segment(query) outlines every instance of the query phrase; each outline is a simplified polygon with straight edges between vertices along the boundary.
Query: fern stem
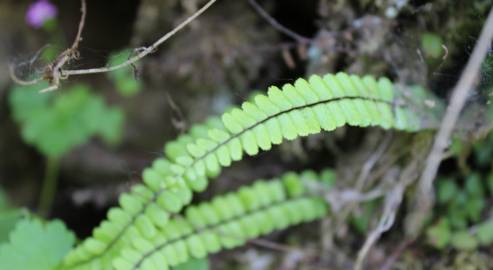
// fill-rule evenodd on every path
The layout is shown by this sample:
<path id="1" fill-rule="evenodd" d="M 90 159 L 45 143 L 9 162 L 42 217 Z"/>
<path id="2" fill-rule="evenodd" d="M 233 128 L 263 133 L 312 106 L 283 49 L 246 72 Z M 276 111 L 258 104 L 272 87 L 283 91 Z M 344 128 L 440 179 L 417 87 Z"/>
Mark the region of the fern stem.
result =
<path id="1" fill-rule="evenodd" d="M 56 191 L 57 187 L 58 178 L 59 170 L 59 158 L 48 157 L 46 161 L 45 168 L 45 173 L 38 205 L 38 211 L 40 215 L 46 217 L 49 213 L 51 209 Z"/>

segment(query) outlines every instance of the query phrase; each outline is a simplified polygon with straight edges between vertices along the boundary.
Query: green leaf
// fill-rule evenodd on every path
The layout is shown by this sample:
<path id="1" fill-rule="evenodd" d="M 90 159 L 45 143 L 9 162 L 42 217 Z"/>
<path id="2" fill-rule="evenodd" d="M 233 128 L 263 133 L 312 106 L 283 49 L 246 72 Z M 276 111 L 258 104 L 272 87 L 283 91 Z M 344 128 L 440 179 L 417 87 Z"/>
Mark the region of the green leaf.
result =
<path id="1" fill-rule="evenodd" d="M 465 187 L 468 194 L 476 198 L 483 198 L 484 196 L 484 192 L 480 176 L 477 174 L 472 174 L 467 177 Z"/>
<path id="2" fill-rule="evenodd" d="M 323 170 L 320 176 L 321 180 L 321 182 L 327 190 L 332 188 L 335 185 L 336 179 L 335 171 L 331 170 L 326 169 L 328 170 Z"/>
<path id="3" fill-rule="evenodd" d="M 194 235 L 192 236 L 191 236 L 186 240 L 190 254 L 191 255 L 196 258 L 203 258 L 207 256 L 207 252 L 206 248 L 198 235 Z M 197 268 L 192 268 L 195 269 Z"/>
<path id="4" fill-rule="evenodd" d="M 421 45 L 426 55 L 435 58 L 441 57 L 443 49 L 442 46 L 443 42 L 440 36 L 437 35 L 433 33 L 423 33 L 421 37 Z"/>
<path id="5" fill-rule="evenodd" d="M 454 137 L 452 140 L 450 147 L 450 151 L 452 152 L 454 156 L 458 157 L 462 152 L 464 148 L 464 143 L 463 141 L 459 139 Z"/>
<path id="6" fill-rule="evenodd" d="M 224 125 L 228 130 L 230 132 L 234 134 L 241 132 L 243 128 L 242 127 L 233 116 L 229 113 L 226 113 L 222 115 L 222 120 L 224 124 Z"/>
<path id="7" fill-rule="evenodd" d="M 483 141 L 483 142 L 475 144 L 473 147 L 474 149 L 474 153 L 476 161 L 478 162 L 480 166 L 485 166 L 490 164 L 492 156 L 493 156 L 493 144 L 489 143 Z"/>
<path id="8" fill-rule="evenodd" d="M 467 214 L 471 221 L 476 222 L 480 221 L 482 211 L 486 205 L 486 203 L 484 199 L 480 198 L 470 198 L 467 202 L 466 204 Z"/>
<path id="9" fill-rule="evenodd" d="M 449 221 L 452 228 L 457 229 L 464 229 L 467 225 L 467 221 L 468 211 L 466 207 L 467 201 L 467 195 L 463 192 L 459 192 L 453 199 L 453 200 L 449 202 L 447 213 L 447 217 Z"/>
<path id="10" fill-rule="evenodd" d="M 433 246 L 439 249 L 442 249 L 446 247 L 449 243 L 451 239 L 451 231 L 449 223 L 447 219 L 442 218 L 439 222 L 432 226 L 427 229 L 426 234 L 429 243 Z"/>
<path id="11" fill-rule="evenodd" d="M 39 91 L 49 86 L 47 83 L 42 83 L 38 85 L 25 86 L 21 86 L 13 88 L 9 97 L 9 102 L 12 109 L 14 119 L 18 122 L 23 122 L 27 121 L 34 116 L 39 114 L 45 111 L 49 101 L 53 95 L 53 93 L 40 94 Z"/>
<path id="12" fill-rule="evenodd" d="M 140 92 L 142 86 L 141 82 L 135 79 L 134 72 L 131 66 L 127 66 L 108 73 L 108 77 L 113 81 L 118 91 L 122 96 L 129 97 L 133 96 Z M 132 54 L 132 50 L 126 49 L 121 51 L 113 53 L 110 57 L 108 63 L 109 66 L 114 66 L 123 63 L 129 59 Z"/>
<path id="13" fill-rule="evenodd" d="M 24 211 L 17 209 L 13 209 L 9 210 L 0 210 L 0 244 L 7 241 L 8 239 L 9 233 L 14 229 L 17 222 L 23 217 L 24 213 Z"/>
<path id="14" fill-rule="evenodd" d="M 18 87 L 13 90 L 9 100 L 15 120 L 21 125 L 21 133 L 26 142 L 33 145 L 46 156 L 58 158 L 73 148 L 86 142 L 93 136 L 100 135 L 106 142 L 114 144 L 118 142 L 121 136 L 123 121 L 123 112 L 117 108 L 110 108 L 105 105 L 103 99 L 99 96 L 92 94 L 87 86 L 77 85 L 67 89 L 61 90 L 55 96 L 38 93 L 40 86 L 34 87 Z"/>
<path id="15" fill-rule="evenodd" d="M 105 112 L 100 115 L 100 124 L 98 133 L 105 142 L 110 145 L 114 145 L 118 144 L 121 140 L 122 134 L 122 129 L 125 117 L 123 111 L 117 108 L 107 108 Z"/>
<path id="16" fill-rule="evenodd" d="M 63 223 L 59 221 L 54 221 L 44 224 L 41 221 L 33 219 L 25 219 L 20 221 L 10 235 L 10 242 L 0 245 L 0 269 L 44 270 L 53 270 L 59 265 L 66 254 L 71 248 L 75 241 L 75 237 L 73 233 L 67 230 Z"/>
<path id="17" fill-rule="evenodd" d="M 467 251 L 476 249 L 478 247 L 478 243 L 477 241 L 469 232 L 465 231 L 461 231 L 457 232 L 454 232 L 451 238 L 451 243 L 453 247 L 458 249 L 461 250 Z"/>
<path id="18" fill-rule="evenodd" d="M 164 211 L 176 213 L 181 211 L 184 205 L 191 201 L 192 191 L 202 191 L 208 184 L 206 177 L 213 178 L 219 174 L 223 164 L 228 167 L 232 161 L 241 161 L 244 152 L 251 155 L 258 154 L 259 148 L 266 149 L 270 147 L 267 142 L 260 143 L 256 136 L 266 137 L 253 132 L 260 124 L 264 124 L 269 133 L 276 131 L 274 136 L 270 135 L 268 139 L 274 144 L 282 143 L 282 138 L 291 140 L 320 131 L 320 122 L 326 114 L 334 120 L 324 128 L 329 129 L 347 124 L 359 126 L 379 125 L 378 112 L 373 103 L 379 103 L 378 110 L 383 111 L 385 128 L 397 127 L 399 129 L 414 131 L 421 128 L 416 123 L 419 116 L 414 113 L 425 106 L 409 109 L 407 105 L 416 104 L 408 103 L 388 79 L 379 79 L 377 83 L 368 79 L 368 84 L 376 84 L 375 97 L 371 99 L 365 98 L 368 94 L 355 89 L 353 79 L 345 75 L 331 76 L 317 79 L 317 86 L 295 89 L 288 87 L 285 94 L 276 87 L 269 88 L 267 97 L 261 98 L 257 96 L 254 101 L 261 113 L 249 105 L 245 105 L 245 110 L 233 109 L 222 115 L 221 122 L 203 124 L 191 129 L 191 132 L 168 144 L 165 149 L 166 158 L 172 163 L 163 175 L 159 172 L 144 174 L 144 180 L 149 189 L 139 199 L 140 207 L 155 204 Z M 292 197 L 293 201 L 279 209 L 260 211 L 247 215 L 253 221 L 240 223 L 242 216 L 231 201 L 214 199 L 211 206 L 220 221 L 229 220 L 227 224 L 219 222 L 211 232 L 218 234 L 219 241 L 223 248 L 235 247 L 243 243 L 248 235 L 268 233 L 275 229 L 305 221 L 309 221 L 327 212 L 325 202 L 311 198 L 305 192 L 304 180 L 299 181 L 299 177 L 289 178 L 283 177 L 283 184 L 288 198 Z M 123 222 L 113 215 L 109 215 L 109 220 L 101 225 L 102 229 L 113 232 L 101 238 L 111 245 L 104 254 L 98 254 L 98 261 L 109 262 L 116 256 L 128 257 L 122 251 L 135 248 L 146 258 L 151 256 L 140 247 L 132 247 L 130 243 L 136 238 L 150 238 L 145 234 L 148 221 L 138 217 L 143 213 L 131 204 L 121 203 L 128 221 Z M 172 230 L 167 228 L 176 222 L 169 221 L 168 226 L 159 223 L 159 228 L 165 228 L 154 244 L 164 247 L 162 251 L 154 250 L 166 256 L 171 266 L 185 261 L 190 254 L 186 247 L 178 249 L 177 245 L 185 245 L 185 230 Z M 271 205 L 278 196 L 277 192 L 266 192 L 266 196 L 258 196 L 266 188 L 255 188 L 253 196 L 243 191 L 241 198 L 245 208 L 250 208 L 254 205 L 252 197 L 260 200 L 259 205 Z M 83 244 L 70 258 L 69 264 L 78 265 L 80 261 L 86 259 L 88 251 Z M 376 208 L 369 205 L 362 216 L 361 231 L 366 231 Z M 207 132 L 211 127 L 223 131 L 225 136 L 209 137 L 213 132 Z M 394 102 L 394 94 L 403 100 L 403 106 L 391 106 Z M 258 230 L 242 230 L 243 223 L 256 225 Z M 320 98 L 320 102 L 308 104 L 302 108 L 295 107 L 317 99 L 316 95 Z M 159 244 L 159 242 L 179 238 L 170 245 Z M 203 256 L 204 248 L 194 250 L 195 256 Z M 192 142 L 203 149 L 203 155 L 193 146 L 187 148 Z M 191 181 L 200 176 L 203 184 L 195 185 Z M 221 159 L 219 153 L 229 151 L 227 159 Z M 270 117 L 264 122 L 257 122 L 263 117 L 262 112 Z M 327 175 L 327 187 L 333 183 L 332 177 Z M 198 239 L 191 239 L 188 244 L 193 247 Z M 338 97 L 334 100 L 326 100 L 323 96 Z M 398 126 L 393 120 L 393 115 L 399 117 Z M 325 105 L 316 113 L 313 107 Z M 262 102 L 266 104 L 267 109 L 260 108 Z M 298 91 L 313 91 L 313 95 Z M 136 196 L 141 194 L 132 190 L 131 194 Z M 187 223 L 187 231 L 193 230 Z M 303 196 L 300 200 L 293 198 Z M 199 224 L 195 219 L 193 225 Z M 125 264 L 119 264 L 125 269 Z"/>
<path id="19" fill-rule="evenodd" d="M 444 179 L 439 179 L 437 183 L 438 185 L 438 190 L 437 188 L 438 196 L 438 203 L 443 204 L 448 202 L 453 199 L 456 195 L 458 191 L 458 188 L 453 178 L 446 178 Z"/>
<path id="20" fill-rule="evenodd" d="M 14 228 L 16 224 L 24 215 L 25 211 L 20 209 L 11 208 L 8 201 L 6 194 L 0 189 L 0 244 L 7 241 L 9 234 Z"/>

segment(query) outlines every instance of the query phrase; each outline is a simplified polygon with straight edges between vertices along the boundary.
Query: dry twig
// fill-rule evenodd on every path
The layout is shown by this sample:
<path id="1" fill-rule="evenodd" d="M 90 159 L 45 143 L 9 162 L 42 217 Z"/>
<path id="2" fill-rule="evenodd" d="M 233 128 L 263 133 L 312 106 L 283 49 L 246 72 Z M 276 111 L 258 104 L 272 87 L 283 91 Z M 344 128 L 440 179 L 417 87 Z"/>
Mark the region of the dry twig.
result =
<path id="1" fill-rule="evenodd" d="M 424 214 L 419 220 L 423 220 L 425 215 L 429 212 L 434 200 L 433 193 L 433 181 L 437 173 L 439 165 L 443 157 L 443 153 L 447 145 L 459 115 L 467 99 L 468 94 L 475 83 L 483 60 L 491 45 L 491 41 L 493 37 L 493 9 L 491 9 L 472 54 L 457 84 L 453 90 L 450 103 L 446 111 L 439 130 L 435 138 L 434 144 L 428 156 L 426 164 L 420 179 L 419 188 L 419 192 L 417 201 L 421 210 L 419 212 Z M 418 221 L 415 225 L 420 226 L 421 221 Z"/>
<path id="2" fill-rule="evenodd" d="M 357 259 L 354 268 L 355 270 L 359 270 L 363 269 L 363 264 L 366 257 L 371 248 L 376 242 L 384 232 L 388 231 L 394 223 L 396 215 L 402 200 L 406 185 L 402 183 L 398 183 L 391 191 L 389 191 L 385 197 L 385 203 L 383 212 L 377 227 L 369 234 L 363 246 L 358 253 Z"/>
<path id="3" fill-rule="evenodd" d="M 312 40 L 295 32 L 284 26 L 280 23 L 274 18 L 270 15 L 254 0 L 249 0 L 249 3 L 256 11 L 261 16 L 270 24 L 276 29 L 280 32 L 290 37 L 298 42 L 302 44 L 308 44 L 312 43 Z"/>
<path id="4" fill-rule="evenodd" d="M 385 137 L 383 141 L 378 147 L 366 160 L 361 170 L 357 180 L 356 183 L 356 189 L 359 190 L 363 190 L 363 187 L 364 188 L 368 178 L 371 171 L 377 163 L 388 148 L 393 138 L 393 133 L 389 132 Z"/>
<path id="5" fill-rule="evenodd" d="M 49 87 L 40 91 L 43 92 L 50 91 L 58 89 L 61 80 L 67 79 L 69 76 L 110 72 L 119 69 L 132 65 L 146 56 L 152 53 L 162 44 L 185 27 L 208 9 L 213 4 L 218 0 L 211 0 L 189 17 L 159 39 L 150 46 L 146 47 L 133 57 L 122 63 L 114 66 L 96 68 L 73 70 L 67 70 L 63 69 L 67 62 L 73 59 L 76 59 L 78 55 L 77 50 L 78 45 L 82 37 L 81 37 L 84 26 L 86 13 L 86 4 L 85 0 L 81 0 L 81 10 L 82 14 L 77 35 L 72 46 L 68 49 L 60 54 L 55 61 L 46 67 L 45 78 L 37 78 L 31 81 L 24 81 L 16 77 L 13 69 L 11 66 L 11 78 L 17 83 L 24 85 L 31 85 L 39 82 L 43 80 L 47 80 L 51 83 Z"/>
<path id="6" fill-rule="evenodd" d="M 403 168 L 398 177 L 398 181 L 393 186 L 387 193 L 386 192 L 382 215 L 377 226 L 368 236 L 363 246 L 360 250 L 355 264 L 354 269 L 358 270 L 363 269 L 364 261 L 372 246 L 376 243 L 383 233 L 389 230 L 393 224 L 397 213 L 402 202 L 406 188 L 417 180 L 419 176 L 419 168 L 422 168 L 423 164 L 423 159 L 418 157 L 425 155 L 424 154 L 428 148 L 429 143 L 427 141 L 418 138 L 415 145 L 413 143 L 413 149 L 410 163 Z M 390 170 L 388 176 L 391 180 L 396 178 L 395 174 L 399 173 L 399 170 L 392 172 Z"/>
<path id="7" fill-rule="evenodd" d="M 55 60 L 44 68 L 44 76 L 39 78 L 34 79 L 30 81 L 25 81 L 17 77 L 13 66 L 9 66 L 11 78 L 17 83 L 21 85 L 30 85 L 38 83 L 44 80 L 49 80 L 50 86 L 46 88 L 41 90 L 40 92 L 46 92 L 50 91 L 55 90 L 59 87 L 60 80 L 65 78 L 62 69 L 67 63 L 79 57 L 78 48 L 79 44 L 82 39 L 82 34 L 85 24 L 85 20 L 87 12 L 87 7 L 86 0 L 81 0 L 81 17 L 80 19 L 77 33 L 71 47 L 59 54 Z"/>

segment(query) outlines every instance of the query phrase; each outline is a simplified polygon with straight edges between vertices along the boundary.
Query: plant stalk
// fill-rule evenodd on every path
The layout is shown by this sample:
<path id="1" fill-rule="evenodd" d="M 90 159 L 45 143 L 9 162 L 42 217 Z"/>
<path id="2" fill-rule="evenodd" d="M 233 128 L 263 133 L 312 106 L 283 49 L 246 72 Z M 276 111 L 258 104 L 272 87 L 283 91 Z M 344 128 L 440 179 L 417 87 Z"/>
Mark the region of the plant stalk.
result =
<path id="1" fill-rule="evenodd" d="M 43 181 L 42 188 L 39 200 L 38 211 L 41 216 L 46 217 L 49 215 L 54 199 L 57 188 L 58 177 L 59 171 L 59 159 L 57 158 L 49 157 L 46 162 L 45 169 L 45 173 Z"/>

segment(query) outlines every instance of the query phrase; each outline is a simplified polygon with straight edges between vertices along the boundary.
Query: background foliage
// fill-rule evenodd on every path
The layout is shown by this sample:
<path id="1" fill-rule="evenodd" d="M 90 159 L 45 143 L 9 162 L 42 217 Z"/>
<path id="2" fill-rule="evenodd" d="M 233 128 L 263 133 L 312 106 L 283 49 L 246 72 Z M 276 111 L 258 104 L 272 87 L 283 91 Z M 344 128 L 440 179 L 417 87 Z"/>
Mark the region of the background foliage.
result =
<path id="1" fill-rule="evenodd" d="M 311 41 L 306 44 L 281 33 L 260 16 L 246 1 L 220 1 L 190 26 L 136 66 L 101 76 L 74 77 L 65 82 L 59 91 L 41 95 L 36 93 L 41 87 L 19 87 L 12 83 L 6 71 L 0 74 L 0 269 L 31 269 L 25 263 L 33 263 L 37 267 L 54 268 L 77 238 L 84 239 L 103 218 L 108 208 L 116 204 L 120 193 L 141 180 L 140 171 L 162 153 L 162 143 L 172 140 L 195 124 L 249 98 L 254 90 L 281 84 L 315 73 L 342 71 L 359 74 L 384 75 L 403 85 L 418 84 L 445 99 L 468 58 L 486 14 L 493 4 L 491 0 L 435 1 L 278 1 L 258 1 L 280 23 Z M 493 143 L 488 116 L 492 77 L 492 56 L 483 65 L 480 83 L 470 96 L 449 156 L 442 165 L 436 184 L 437 204 L 425 230 L 416 241 L 402 246 L 405 216 L 413 210 L 411 199 L 415 189 L 408 189 L 396 224 L 369 253 L 368 269 L 380 269 L 392 255 L 398 254 L 394 266 L 408 269 L 491 269 L 493 175 Z M 419 160 L 417 139 L 410 135 L 371 129 L 344 128 L 332 133 L 293 141 L 225 170 L 196 201 L 200 202 L 255 180 L 279 175 L 284 171 L 334 167 L 337 177 L 334 191 L 338 195 L 370 190 L 386 183 L 384 172 L 405 168 L 413 160 Z M 377 225 L 384 200 L 378 199 L 338 209 L 328 219 L 270 235 L 265 241 L 276 246 L 251 243 L 245 247 L 186 265 L 182 269 L 207 269 L 206 264 L 212 269 L 348 269 L 367 235 Z M 88 0 L 89 15 L 80 50 L 80 59 L 70 64 L 72 68 L 94 67 L 123 62 L 135 53 L 131 48 L 138 48 L 153 41 L 203 4 L 202 0 L 136 1 L 104 1 Z M 57 56 L 72 41 L 79 19 L 79 1 L 51 1 L 58 9 L 57 15 L 37 29 L 25 22 L 26 12 L 34 0 L 0 2 L 0 64 L 5 71 L 9 62 L 17 65 L 19 74 L 27 77 L 41 74 L 43 64 Z M 50 214 L 44 217 L 37 216 L 39 193 L 51 158 L 59 161 L 58 183 Z M 50 253 L 45 257 L 32 256 L 33 262 L 19 261 L 10 253 L 14 246 L 28 257 L 33 250 L 22 237 L 29 237 Z M 388 146 L 369 172 L 364 172 L 382 144 Z M 32 53 L 49 44 L 38 58 Z M 355 190 L 360 178 L 366 183 L 361 190 Z M 334 193 L 325 194 L 328 201 Z M 75 234 L 69 233 L 62 222 Z"/>

